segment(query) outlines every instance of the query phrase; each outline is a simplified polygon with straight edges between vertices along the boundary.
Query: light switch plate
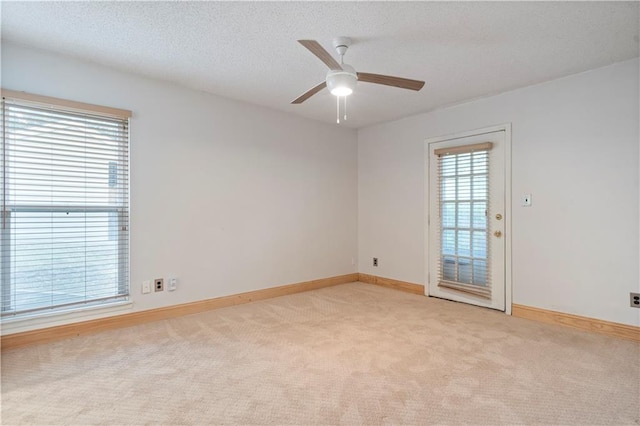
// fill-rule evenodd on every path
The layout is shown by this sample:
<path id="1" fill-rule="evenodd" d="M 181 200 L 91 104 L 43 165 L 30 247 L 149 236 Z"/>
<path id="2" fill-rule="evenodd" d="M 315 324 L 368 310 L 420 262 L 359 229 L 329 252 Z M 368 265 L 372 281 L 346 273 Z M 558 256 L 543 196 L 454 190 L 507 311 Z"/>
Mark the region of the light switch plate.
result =
<path id="1" fill-rule="evenodd" d="M 177 279 L 175 278 L 170 278 L 168 281 L 168 290 L 171 291 L 175 291 L 177 288 Z"/>
<path id="2" fill-rule="evenodd" d="M 532 203 L 531 198 L 531 194 L 526 194 L 522 196 L 522 206 L 526 207 L 530 207 Z"/>

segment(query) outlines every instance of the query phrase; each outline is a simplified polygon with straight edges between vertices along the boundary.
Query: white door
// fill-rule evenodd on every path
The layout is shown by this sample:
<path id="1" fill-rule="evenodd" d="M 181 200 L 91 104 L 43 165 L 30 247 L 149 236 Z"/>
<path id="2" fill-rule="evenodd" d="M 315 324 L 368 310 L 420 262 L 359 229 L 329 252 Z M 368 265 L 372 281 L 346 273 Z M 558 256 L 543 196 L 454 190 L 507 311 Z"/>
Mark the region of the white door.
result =
<path id="1" fill-rule="evenodd" d="M 494 129 L 442 139 L 427 141 L 428 173 L 428 268 L 427 281 L 428 295 L 504 311 L 506 306 L 510 312 L 510 303 L 506 304 L 506 263 L 505 259 L 508 224 L 506 210 L 507 155 L 510 151 L 508 145 L 507 126 L 499 130 Z"/>

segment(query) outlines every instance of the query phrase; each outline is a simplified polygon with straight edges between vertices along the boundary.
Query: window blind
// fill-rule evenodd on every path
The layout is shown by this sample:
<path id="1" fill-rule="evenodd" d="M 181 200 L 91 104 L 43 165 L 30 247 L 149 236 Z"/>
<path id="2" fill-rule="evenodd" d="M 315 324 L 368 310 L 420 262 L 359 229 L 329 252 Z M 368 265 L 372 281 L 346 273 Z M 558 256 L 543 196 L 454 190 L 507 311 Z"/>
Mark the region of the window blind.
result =
<path id="1" fill-rule="evenodd" d="M 129 293 L 128 248 L 129 211 L 128 198 L 128 118 L 83 111 L 67 107 L 2 96 L 2 142 L 1 181 L 2 223 L 0 273 L 2 280 L 0 303 L 2 316 L 15 315 L 85 305 L 95 305 L 126 299 Z"/>
<path id="2" fill-rule="evenodd" d="M 492 144 L 489 142 L 478 144 L 433 150 L 438 157 L 439 215 L 438 237 L 440 244 L 440 255 L 438 261 L 438 286 L 444 287 L 472 294 L 484 298 L 491 298 L 490 252 L 488 211 L 489 207 L 489 154 Z"/>

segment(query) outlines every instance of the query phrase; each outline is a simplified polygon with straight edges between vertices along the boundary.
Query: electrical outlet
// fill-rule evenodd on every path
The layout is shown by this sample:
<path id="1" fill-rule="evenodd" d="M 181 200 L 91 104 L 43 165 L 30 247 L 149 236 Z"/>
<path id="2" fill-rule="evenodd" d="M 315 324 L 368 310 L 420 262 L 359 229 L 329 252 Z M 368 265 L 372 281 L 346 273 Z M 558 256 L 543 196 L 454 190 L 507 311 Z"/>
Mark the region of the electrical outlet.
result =
<path id="1" fill-rule="evenodd" d="M 164 280 L 161 278 L 154 280 L 154 284 L 155 292 L 159 292 L 164 290 Z"/>
<path id="2" fill-rule="evenodd" d="M 151 284 L 150 280 L 144 280 L 142 284 L 142 292 L 143 294 L 147 294 L 151 292 Z"/>
<path id="3" fill-rule="evenodd" d="M 374 257 L 373 260 L 373 266 L 376 267 L 378 266 L 378 258 Z"/>
<path id="4" fill-rule="evenodd" d="M 631 307 L 640 308 L 640 293 L 632 293 L 634 292 L 630 293 L 630 305 Z"/>

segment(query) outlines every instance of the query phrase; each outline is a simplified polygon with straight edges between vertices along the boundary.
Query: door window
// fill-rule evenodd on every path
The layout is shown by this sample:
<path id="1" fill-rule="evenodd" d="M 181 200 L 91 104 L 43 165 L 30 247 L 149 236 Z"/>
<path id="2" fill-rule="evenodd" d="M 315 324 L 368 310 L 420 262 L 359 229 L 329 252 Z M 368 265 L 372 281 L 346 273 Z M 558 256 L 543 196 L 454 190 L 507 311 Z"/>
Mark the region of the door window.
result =
<path id="1" fill-rule="evenodd" d="M 479 296 L 490 297 L 488 250 L 488 224 L 487 217 L 489 201 L 489 151 L 492 143 L 483 143 L 474 145 L 457 147 L 453 149 L 446 148 L 434 151 L 438 157 L 439 227 L 440 257 L 439 261 L 438 286 L 463 288 Z"/>

